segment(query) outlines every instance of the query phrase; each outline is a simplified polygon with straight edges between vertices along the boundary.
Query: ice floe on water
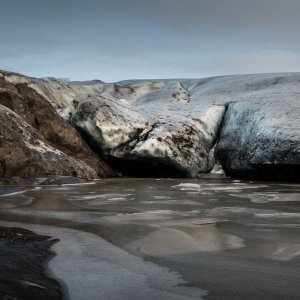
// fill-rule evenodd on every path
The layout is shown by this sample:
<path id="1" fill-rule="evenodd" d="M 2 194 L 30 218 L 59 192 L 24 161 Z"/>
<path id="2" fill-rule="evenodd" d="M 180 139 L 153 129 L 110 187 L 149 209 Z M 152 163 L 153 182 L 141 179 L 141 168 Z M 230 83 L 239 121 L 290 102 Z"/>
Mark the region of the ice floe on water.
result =
<path id="1" fill-rule="evenodd" d="M 78 186 L 93 185 L 97 183 L 95 182 L 84 182 L 80 183 L 73 183 L 61 184 L 61 186 Z"/>
<path id="2" fill-rule="evenodd" d="M 128 201 L 129 199 L 125 197 L 116 197 L 114 198 L 107 198 L 107 201 L 117 201 L 115 202 L 122 201 Z"/>
<path id="3" fill-rule="evenodd" d="M 300 213 L 282 212 L 273 212 L 271 213 L 257 213 L 256 212 L 255 217 L 262 218 L 289 218 L 287 219 L 294 218 L 300 218 Z"/>
<path id="4" fill-rule="evenodd" d="M 71 202 L 74 201 L 79 206 L 89 208 L 95 208 L 103 206 L 107 204 L 114 203 L 130 201 L 134 200 L 134 198 L 130 196 L 134 195 L 132 194 L 116 193 L 106 193 L 104 194 L 98 194 L 79 196 L 71 196 Z"/>
<path id="5" fill-rule="evenodd" d="M 3 197 L 15 196 L 16 195 L 23 194 L 29 190 L 30 189 L 23 190 L 19 190 L 15 188 L 5 187 L 0 187 L 0 198 Z"/>
<path id="6" fill-rule="evenodd" d="M 194 183 L 179 183 L 181 184 L 170 186 L 173 188 L 183 191 L 198 193 L 197 192 L 205 193 L 205 191 L 224 191 L 228 190 L 234 192 L 239 192 L 243 190 L 244 189 L 254 189 L 267 187 L 267 185 L 257 184 L 258 185 L 252 184 L 248 184 L 238 182 L 227 184 L 214 184 L 206 183 L 202 184 Z"/>
<path id="7" fill-rule="evenodd" d="M 277 211 L 265 209 L 252 208 L 244 207 L 239 207 L 235 206 L 231 207 L 219 206 L 221 207 L 215 207 L 210 209 L 206 209 L 204 213 L 207 216 L 217 217 L 235 215 L 239 216 L 244 215 L 251 215 L 253 216 L 260 213 L 269 214 L 275 213 Z"/>
<path id="8" fill-rule="evenodd" d="M 180 184 L 172 186 L 172 188 L 176 188 L 183 191 L 199 191 L 201 190 L 201 186 L 200 184 L 192 183 L 180 183 Z"/>
<path id="9" fill-rule="evenodd" d="M 282 261 L 289 261 L 295 258 L 300 255 L 300 243 L 296 243 L 298 244 L 290 244 L 282 245 L 274 252 L 270 255 L 270 258 L 275 260 Z"/>
<path id="10" fill-rule="evenodd" d="M 154 195 L 156 196 L 152 196 L 152 198 L 158 200 L 169 199 L 172 197 L 166 196 L 158 196 Z"/>
<path id="11" fill-rule="evenodd" d="M 203 204 L 193 200 L 179 199 L 167 199 L 163 200 L 152 200 L 148 201 L 148 200 L 141 201 L 141 203 L 150 204 L 155 204 L 172 205 L 195 205 L 200 206 L 198 205 L 203 205 Z"/>
<path id="12" fill-rule="evenodd" d="M 133 198 L 117 197 L 115 198 L 108 198 L 104 200 L 100 199 L 100 202 L 99 199 L 89 200 L 82 202 L 80 206 L 93 209 L 94 208 L 101 207 L 108 204 L 116 203 L 125 202 L 133 200 Z"/>
<path id="13" fill-rule="evenodd" d="M 177 227 L 183 228 L 181 227 L 198 228 L 199 226 L 208 225 L 214 225 L 218 222 L 222 220 L 221 219 L 208 217 L 204 217 L 194 216 L 196 217 L 182 218 L 173 219 L 161 220 L 154 223 L 165 227 L 174 227 L 179 228 Z"/>
<path id="14" fill-rule="evenodd" d="M 12 215 L 36 217 L 41 217 L 45 219 L 59 220 L 70 221 L 74 221 L 87 223 L 94 224 L 102 224 L 112 222 L 124 222 L 128 223 L 133 222 L 143 222 L 148 221 L 150 222 L 155 221 L 172 219 L 179 218 L 190 217 L 198 215 L 200 211 L 196 210 L 181 212 L 170 210 L 162 210 L 148 211 L 133 213 L 120 213 L 109 216 L 103 216 L 100 212 L 96 211 L 56 211 L 44 210 L 18 209 L 8 210 L 6 212 L 7 215 Z"/>
<path id="15" fill-rule="evenodd" d="M 194 216 L 198 214 L 200 210 L 185 211 L 163 210 L 156 210 L 154 211 L 148 211 L 133 213 L 118 214 L 113 216 L 105 217 L 103 217 L 103 220 L 108 221 L 117 221 L 122 222 L 127 221 L 125 222 L 134 221 L 148 221 L 165 220 L 177 218 L 188 217 Z"/>
<path id="16" fill-rule="evenodd" d="M 198 226 L 199 227 L 183 226 L 177 228 L 161 228 L 150 233 L 144 237 L 133 241 L 127 245 L 128 248 L 132 248 L 147 255 L 161 257 L 184 254 L 202 252 L 208 252 L 245 247 L 243 241 L 244 240 L 237 236 L 220 232 L 214 225 Z"/>
<path id="17" fill-rule="evenodd" d="M 12 210 L 9 209 L 5 210 L 5 214 L 12 217 L 14 216 L 35 217 L 42 218 L 46 220 L 64 221 L 68 221 L 81 222 L 95 224 L 100 224 L 104 223 L 102 217 L 98 212 L 70 211 L 62 211 L 40 210 L 36 210 L 28 209 L 16 208 Z"/>
<path id="18" fill-rule="evenodd" d="M 105 200 L 109 200 L 118 198 L 122 200 L 126 199 L 134 194 L 115 193 L 103 193 L 101 194 L 84 195 L 74 196 L 70 196 L 70 200 L 73 201 L 73 200 L 78 201 L 91 200 L 97 199 L 100 201 Z"/>
<path id="19" fill-rule="evenodd" d="M 244 198 L 248 198 L 253 203 L 262 203 L 260 204 L 271 202 L 288 202 L 293 201 L 300 202 L 300 193 L 289 193 L 279 192 L 281 193 L 275 192 L 265 192 L 263 193 L 257 193 L 245 194 L 245 193 L 241 195 L 232 194 L 231 196 Z"/>

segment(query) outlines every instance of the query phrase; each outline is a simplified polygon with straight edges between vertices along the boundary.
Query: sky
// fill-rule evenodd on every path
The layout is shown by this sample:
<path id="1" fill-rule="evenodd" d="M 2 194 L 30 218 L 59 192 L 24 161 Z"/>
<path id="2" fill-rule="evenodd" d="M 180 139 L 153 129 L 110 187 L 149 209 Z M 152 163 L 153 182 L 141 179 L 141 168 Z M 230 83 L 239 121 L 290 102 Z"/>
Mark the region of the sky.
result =
<path id="1" fill-rule="evenodd" d="M 109 0 L 105 1 L 99 0 L 2 0 L 0 10 L 0 69 L 17 72 L 34 77 L 44 77 L 51 76 L 76 80 L 85 80 L 98 79 L 109 82 L 127 79 L 162 78 L 197 78 L 222 75 L 235 74 L 282 72 L 300 72 L 300 40 L 299 36 L 300 20 L 300 0 Z"/>

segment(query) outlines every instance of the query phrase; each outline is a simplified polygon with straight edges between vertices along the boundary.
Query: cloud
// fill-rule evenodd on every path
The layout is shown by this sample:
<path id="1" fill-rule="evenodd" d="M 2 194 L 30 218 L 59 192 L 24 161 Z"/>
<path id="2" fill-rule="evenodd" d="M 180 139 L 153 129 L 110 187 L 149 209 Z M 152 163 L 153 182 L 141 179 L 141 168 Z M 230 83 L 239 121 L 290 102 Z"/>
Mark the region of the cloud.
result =
<path id="1" fill-rule="evenodd" d="M 74 79 L 83 79 L 98 78 L 109 81 L 129 78 L 156 77 L 194 77 L 235 73 L 246 73 L 284 71 L 300 71 L 299 60 L 300 42 L 299 37 L 300 19 L 298 15 L 300 10 L 300 0 L 292 0 L 163 0 L 142 1 L 138 0 L 89 0 L 85 1 L 73 0 L 60 1 L 56 0 L 19 0 L 2 2 L 0 13 L 0 67 L 36 76 L 47 76 L 70 77 Z"/>

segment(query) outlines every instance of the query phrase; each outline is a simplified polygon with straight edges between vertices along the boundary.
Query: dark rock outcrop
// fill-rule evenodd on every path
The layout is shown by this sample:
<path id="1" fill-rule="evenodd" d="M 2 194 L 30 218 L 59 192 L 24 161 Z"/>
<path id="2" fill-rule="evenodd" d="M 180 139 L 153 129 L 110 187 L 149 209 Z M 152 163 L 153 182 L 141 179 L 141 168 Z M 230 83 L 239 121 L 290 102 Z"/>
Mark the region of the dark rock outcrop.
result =
<path id="1" fill-rule="evenodd" d="M 3 105 L 0 105 L 0 134 L 1 138 L 0 145 L 0 158 L 1 156 L 0 167 L 1 177 L 9 177 L 16 176 L 24 178 L 29 177 L 46 177 L 49 175 L 56 174 L 70 176 L 76 176 L 88 179 L 92 179 L 97 177 L 95 170 L 90 167 L 84 162 L 71 157 L 49 145 L 43 136 L 34 128 L 27 123 L 18 115 Z"/>
<path id="2" fill-rule="evenodd" d="M 88 179 L 99 177 L 115 176 L 115 172 L 96 154 L 87 145 L 78 132 L 57 114 L 55 110 L 48 101 L 25 83 L 11 83 L 0 77 L 0 132 L 1 136 L 0 147 L 0 177 L 10 177 L 14 176 L 23 177 L 44 177 L 50 175 L 58 175 L 73 176 Z"/>

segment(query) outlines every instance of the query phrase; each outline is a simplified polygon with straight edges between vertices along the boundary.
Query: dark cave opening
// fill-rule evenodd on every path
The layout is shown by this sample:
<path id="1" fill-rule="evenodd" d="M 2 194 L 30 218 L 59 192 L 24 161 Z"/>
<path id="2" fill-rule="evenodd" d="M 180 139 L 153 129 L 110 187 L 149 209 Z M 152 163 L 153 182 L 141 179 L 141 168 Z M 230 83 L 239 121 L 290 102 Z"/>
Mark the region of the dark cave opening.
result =
<path id="1" fill-rule="evenodd" d="M 149 177 L 151 178 L 155 177 L 168 178 L 186 178 L 190 177 L 187 171 L 171 162 L 165 159 L 154 158 L 150 158 L 135 156 L 129 156 L 124 158 L 119 158 L 112 156 L 107 156 L 106 161 L 109 165 L 124 176 L 145 178 Z"/>

